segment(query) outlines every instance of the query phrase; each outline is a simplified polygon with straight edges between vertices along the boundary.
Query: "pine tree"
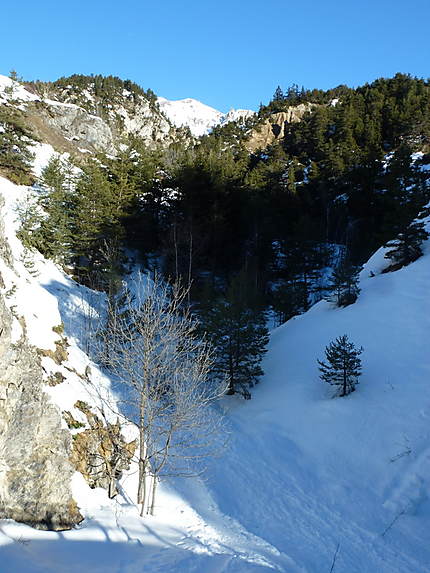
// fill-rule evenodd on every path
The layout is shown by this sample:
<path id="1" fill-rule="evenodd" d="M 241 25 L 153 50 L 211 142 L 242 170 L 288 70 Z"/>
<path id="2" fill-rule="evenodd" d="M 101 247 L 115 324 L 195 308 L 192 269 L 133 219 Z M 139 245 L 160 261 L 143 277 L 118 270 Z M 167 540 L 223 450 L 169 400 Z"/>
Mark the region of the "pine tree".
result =
<path id="1" fill-rule="evenodd" d="M 358 383 L 358 379 L 361 374 L 361 360 L 359 357 L 363 350 L 362 346 L 357 349 L 353 343 L 348 340 L 348 336 L 346 334 L 339 337 L 328 345 L 325 350 L 326 359 L 328 363 L 318 360 L 320 373 L 320 377 L 323 381 L 332 385 L 339 386 L 338 396 L 343 397 L 353 392 Z"/>
<path id="2" fill-rule="evenodd" d="M 358 285 L 358 280 L 359 268 L 353 265 L 343 258 L 334 269 L 330 278 L 329 289 L 329 300 L 333 300 L 338 307 L 344 307 L 354 303 L 359 295 L 360 289 Z"/>
<path id="3" fill-rule="evenodd" d="M 97 288 L 106 289 L 106 279 L 105 275 L 110 276 L 112 269 L 112 265 L 118 265 L 110 255 L 115 251 L 120 255 L 119 247 L 124 235 L 124 229 L 121 218 L 124 214 L 121 197 L 118 193 L 118 185 L 111 181 L 108 171 L 95 162 L 87 164 L 82 175 L 78 180 L 73 195 L 73 222 L 72 226 L 73 236 L 73 248 L 75 259 L 75 267 L 78 275 L 81 279 Z M 110 253 L 107 257 L 106 250 Z"/>
<path id="4" fill-rule="evenodd" d="M 274 93 L 273 98 L 272 98 L 274 102 L 280 102 L 284 101 L 285 97 L 282 88 L 278 85 Z"/>
<path id="5" fill-rule="evenodd" d="M 26 126 L 22 116 L 22 112 L 5 106 L 0 106 L 0 173 L 7 177 L 12 181 L 18 184 L 29 185 L 34 181 L 31 171 L 31 166 L 33 155 L 30 149 L 31 140 L 35 137 Z"/>
<path id="6" fill-rule="evenodd" d="M 200 314 L 203 329 L 214 346 L 215 360 L 213 371 L 216 378 L 226 380 L 228 385 L 227 394 L 231 395 L 239 393 L 246 399 L 251 399 L 249 388 L 255 385 L 263 372 L 261 365 L 261 361 L 266 351 L 268 336 L 265 313 L 251 304 L 246 282 L 245 273 L 240 273 L 231 283 L 225 298 L 217 298 L 212 303 L 208 302 Z"/>
<path id="7" fill-rule="evenodd" d="M 384 245 L 391 249 L 385 254 L 385 258 L 388 258 L 392 260 L 395 267 L 396 268 L 407 265 L 416 260 L 423 254 L 421 246 L 423 241 L 429 237 L 429 234 L 426 230 L 423 222 L 417 221 L 413 221 L 394 239 Z M 388 270 L 394 270 L 391 266 Z"/>
<path id="8" fill-rule="evenodd" d="M 293 283 L 295 281 L 283 281 L 273 289 L 271 299 L 271 305 L 274 312 L 275 312 L 278 325 L 280 325 L 284 323 L 294 316 L 303 312 L 302 301 L 302 285 Z"/>
<path id="9" fill-rule="evenodd" d="M 53 157 L 42 172 L 41 182 L 43 186 L 39 199 L 39 203 L 46 213 L 46 217 L 42 222 L 37 234 L 39 238 L 39 249 L 42 253 L 60 263 L 67 263 L 71 256 L 72 234 L 71 228 L 72 224 L 71 199 L 72 195 L 72 177 L 71 169 L 58 157 Z"/>

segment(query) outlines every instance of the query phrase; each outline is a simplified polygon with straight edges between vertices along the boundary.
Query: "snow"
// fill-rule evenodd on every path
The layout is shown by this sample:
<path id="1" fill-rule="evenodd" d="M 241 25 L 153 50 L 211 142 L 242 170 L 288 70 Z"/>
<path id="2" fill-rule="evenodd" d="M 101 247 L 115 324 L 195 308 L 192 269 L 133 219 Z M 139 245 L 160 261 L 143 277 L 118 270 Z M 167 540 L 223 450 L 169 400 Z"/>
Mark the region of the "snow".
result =
<path id="1" fill-rule="evenodd" d="M 181 100 L 171 101 L 164 98 L 158 98 L 158 103 L 161 110 L 174 125 L 178 127 L 188 126 L 194 136 L 198 137 L 207 133 L 222 120 L 223 114 L 215 109 L 196 100 L 189 98 Z"/>
<path id="2" fill-rule="evenodd" d="M 243 119 L 247 119 L 253 117 L 255 114 L 255 112 L 251 110 L 240 109 L 234 110 L 236 109 L 231 109 L 228 113 L 224 115 L 220 123 L 222 124 L 226 124 L 233 121 L 237 121 Z"/>
<path id="3" fill-rule="evenodd" d="M 4 103 L 12 99 L 24 102 L 39 101 L 40 99 L 39 97 L 31 93 L 27 90 L 18 82 L 11 80 L 10 78 L 0 74 L 0 104 Z"/>
<path id="4" fill-rule="evenodd" d="M 356 304 L 340 309 L 324 301 L 274 331 L 264 363 L 265 375 L 249 402 L 227 396 L 219 406 L 225 413 L 230 441 L 222 457 L 213 460 L 205 479 L 162 481 L 154 517 L 140 518 L 135 504 L 136 470 L 134 464 L 121 480 L 121 494 L 111 501 L 103 489 L 90 490 L 80 473 L 74 475 L 72 491 L 86 520 L 72 532 L 41 532 L 9 520 L 0 520 L 0 571 L 7 573 L 71 573 L 77 569 L 94 573 L 222 573 L 285 572 L 318 573 L 330 570 L 337 547 L 335 573 L 427 573 L 430 566 L 428 535 L 430 524 L 430 355 L 428 348 L 430 325 L 430 245 L 426 244 L 424 257 L 393 273 L 380 273 L 388 265 L 382 248 L 369 259 L 360 276 L 362 290 Z M 46 388 L 55 404 L 81 418 L 72 406 L 78 398 L 100 405 L 99 393 L 114 403 L 109 380 L 85 354 L 85 337 L 93 322 L 97 323 L 105 297 L 77 284 L 52 263 L 35 253 L 27 254 L 27 264 L 23 262 L 24 249 L 16 237 L 16 202 L 25 201 L 31 191 L 0 178 L 0 191 L 6 202 L 2 214 L 14 257 L 13 269 L 0 259 L 0 271 L 5 282 L 6 302 L 26 319 L 30 339 L 37 347 L 52 348 L 60 336 L 51 329 L 62 321 L 69 344 L 69 358 L 61 371 L 67 378 L 61 385 Z M 316 358 L 323 358 L 325 345 L 345 332 L 356 345 L 363 346 L 363 374 L 354 394 L 332 400 L 331 388 L 319 380 Z M 47 358 L 42 362 L 48 373 L 60 368 Z"/>
<path id="5" fill-rule="evenodd" d="M 49 105 L 72 109 L 81 110 L 85 111 L 82 107 L 72 103 L 65 102 L 61 102 L 47 98 L 44 98 L 44 102 Z"/>
<path id="6" fill-rule="evenodd" d="M 40 177 L 44 168 L 48 165 L 49 161 L 54 157 L 59 155 L 50 144 L 36 142 L 32 147 L 32 153 L 34 154 L 33 167 L 33 173 L 37 176 L 35 177 Z"/>
<path id="7" fill-rule="evenodd" d="M 249 118 L 256 113 L 250 110 L 231 110 L 226 114 L 206 105 L 199 101 L 191 98 L 173 101 L 160 97 L 157 100 L 161 110 L 173 124 L 177 127 L 187 126 L 196 138 L 209 133 L 213 127 L 243 118 Z"/>
<path id="8" fill-rule="evenodd" d="M 205 517 L 168 484 L 161 484 L 156 506 L 156 517 L 141 519 L 135 504 L 137 468 L 133 464 L 122 480 L 122 494 L 115 500 L 109 500 L 104 489 L 90 490 L 80 473 L 76 474 L 73 481 L 74 496 L 85 518 L 83 525 L 72 531 L 59 533 L 37 531 L 9 520 L 0 520 L 0 545 L 1 571 L 21 573 L 60 573 L 72 571 L 78 566 L 84 570 L 110 572 L 122 571 L 131 573 L 143 569 L 153 571 L 265 571 L 273 569 L 269 556 L 277 551 L 262 541 L 247 534 L 239 524 L 230 519 L 224 524 L 224 517 L 212 501 L 203 483 L 199 481 L 192 492 L 198 492 L 202 508 L 208 513 Z M 48 356 L 41 358 L 46 377 L 59 371 L 66 380 L 57 386 L 46 386 L 45 390 L 60 410 L 69 410 L 77 421 L 86 422 L 74 405 L 79 399 L 103 410 L 108 419 L 115 420 L 115 397 L 110 389 L 110 382 L 84 352 L 86 337 L 99 320 L 99 313 L 104 304 L 104 295 L 78 285 L 53 263 L 44 259 L 40 254 L 25 249 L 16 236 L 18 228 L 17 204 L 28 202 L 33 190 L 0 178 L 0 192 L 5 202 L 1 212 L 13 257 L 13 268 L 0 259 L 0 272 L 3 279 L 6 304 L 15 312 L 16 341 L 23 333 L 18 317 L 24 316 L 30 343 L 41 349 L 53 350 L 62 337 L 54 330 L 63 322 L 68 344 L 68 360 L 59 366 Z M 129 426 L 124 431 L 128 440 L 135 439 L 135 429 Z"/>

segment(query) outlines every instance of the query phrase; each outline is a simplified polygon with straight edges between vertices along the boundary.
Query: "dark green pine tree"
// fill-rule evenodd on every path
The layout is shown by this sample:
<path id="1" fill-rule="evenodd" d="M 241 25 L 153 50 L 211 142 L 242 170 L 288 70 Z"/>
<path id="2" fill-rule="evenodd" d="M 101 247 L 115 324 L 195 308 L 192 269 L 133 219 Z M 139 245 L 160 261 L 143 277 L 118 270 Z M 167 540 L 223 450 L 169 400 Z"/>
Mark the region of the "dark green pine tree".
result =
<path id="1" fill-rule="evenodd" d="M 297 284 L 293 281 L 284 280 L 276 285 L 271 294 L 271 306 L 275 314 L 278 326 L 279 325 L 283 324 L 295 315 L 301 314 L 302 310 L 302 284 Z"/>
<path id="2" fill-rule="evenodd" d="M 251 394 L 249 388 L 255 385 L 262 374 L 261 362 L 266 350 L 268 335 L 265 312 L 252 304 L 247 291 L 246 277 L 245 273 L 240 273 L 231 283 L 225 298 L 219 297 L 213 301 L 207 303 L 200 313 L 203 328 L 214 347 L 215 356 L 214 373 L 215 377 L 225 380 L 228 385 L 227 394 L 232 395 L 237 393 L 242 395 L 245 399 L 251 399 Z"/>
<path id="3" fill-rule="evenodd" d="M 273 98 L 272 98 L 274 102 L 283 102 L 285 98 L 282 88 L 278 85 L 274 93 Z"/>
<path id="4" fill-rule="evenodd" d="M 360 290 L 358 283 L 359 279 L 358 276 L 360 268 L 351 264 L 343 258 L 342 258 L 334 269 L 330 278 L 329 289 L 329 299 L 339 307 L 344 307 L 354 303 L 357 300 Z"/>
<path id="5" fill-rule="evenodd" d="M 71 257 L 72 233 L 72 193 L 71 189 L 73 176 L 71 168 L 57 157 L 53 157 L 43 171 L 41 177 L 42 189 L 40 193 L 39 203 L 46 215 L 37 232 L 39 250 L 45 255 L 61 263 L 68 263 Z"/>
<path id="6" fill-rule="evenodd" d="M 8 178 L 15 183 L 25 185 L 33 184 L 34 178 L 31 173 L 31 164 L 33 157 L 30 147 L 31 139 L 35 140 L 34 136 L 26 126 L 21 111 L 4 106 L 0 106 L 0 173 Z"/>
<path id="7" fill-rule="evenodd" d="M 119 247 L 125 234 L 120 216 L 124 215 L 122 201 L 117 184 L 111 180 L 108 171 L 94 161 L 85 166 L 84 172 L 77 182 L 73 197 L 73 247 L 75 268 L 78 278 L 96 288 L 106 289 L 106 277 L 111 274 L 112 265 L 117 266 L 116 256 L 111 253 L 121 254 Z"/>
<path id="8" fill-rule="evenodd" d="M 341 397 L 345 396 L 353 392 L 358 383 L 358 379 L 361 374 L 361 360 L 359 357 L 363 351 L 362 347 L 356 348 L 354 343 L 350 342 L 346 334 L 337 338 L 326 347 L 325 352 L 327 362 L 318 360 L 320 373 L 320 377 L 323 381 L 335 386 L 339 387 L 337 395 Z"/>
<path id="9" fill-rule="evenodd" d="M 423 254 L 421 246 L 424 240 L 428 238 L 429 234 L 426 230 L 423 222 L 415 220 L 402 230 L 395 239 L 387 242 L 385 246 L 391 249 L 385 253 L 385 258 L 392 259 L 393 265 L 386 270 L 394 270 L 415 261 Z"/>

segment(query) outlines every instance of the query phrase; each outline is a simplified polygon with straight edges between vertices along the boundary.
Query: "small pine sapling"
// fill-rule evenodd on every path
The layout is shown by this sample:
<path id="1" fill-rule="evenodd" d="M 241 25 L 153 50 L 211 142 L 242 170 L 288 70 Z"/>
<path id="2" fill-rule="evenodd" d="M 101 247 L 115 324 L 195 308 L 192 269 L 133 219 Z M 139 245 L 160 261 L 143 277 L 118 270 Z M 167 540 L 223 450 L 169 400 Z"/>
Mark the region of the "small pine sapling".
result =
<path id="1" fill-rule="evenodd" d="M 325 352 L 327 362 L 318 360 L 320 373 L 320 377 L 323 381 L 335 386 L 339 387 L 337 394 L 340 398 L 354 392 L 355 387 L 358 383 L 358 379 L 361 374 L 361 360 L 359 357 L 363 351 L 362 347 L 356 348 L 354 343 L 350 342 L 346 334 L 337 338 L 326 347 Z"/>

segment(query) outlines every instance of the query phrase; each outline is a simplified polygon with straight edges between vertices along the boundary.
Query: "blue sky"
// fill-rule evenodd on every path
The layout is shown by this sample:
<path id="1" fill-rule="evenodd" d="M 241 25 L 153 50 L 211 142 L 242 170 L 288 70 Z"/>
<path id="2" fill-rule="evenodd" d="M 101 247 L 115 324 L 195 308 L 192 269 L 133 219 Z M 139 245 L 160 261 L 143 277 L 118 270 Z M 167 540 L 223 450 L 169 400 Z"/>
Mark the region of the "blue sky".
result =
<path id="1" fill-rule="evenodd" d="M 247 0 L 199 0 L 121 0 L 67 0 L 23 0 L 19 2 L 5 1 L 1 8 L 1 32 L 0 73 L 7 74 L 13 68 L 25 79 L 51 80 L 74 73 L 113 74 L 136 82 L 169 99 L 193 97 L 224 112 L 233 107 L 257 109 L 260 102 L 267 103 L 278 84 L 285 88 L 292 84 L 325 89 L 342 84 L 356 86 L 383 76 L 391 76 L 399 71 L 426 78 L 430 77 L 430 45 L 429 38 L 430 0 Z"/>

